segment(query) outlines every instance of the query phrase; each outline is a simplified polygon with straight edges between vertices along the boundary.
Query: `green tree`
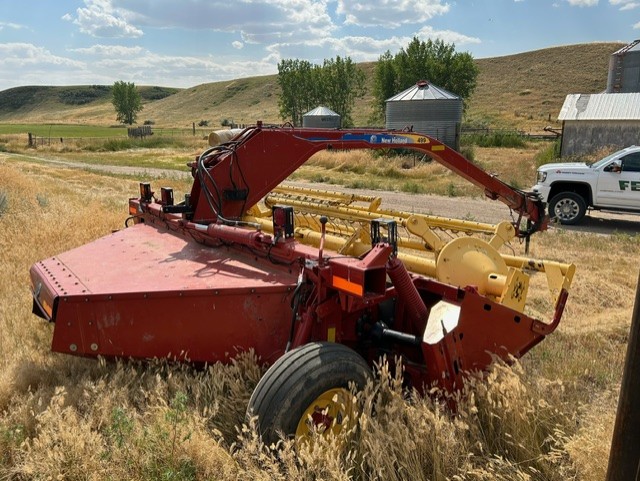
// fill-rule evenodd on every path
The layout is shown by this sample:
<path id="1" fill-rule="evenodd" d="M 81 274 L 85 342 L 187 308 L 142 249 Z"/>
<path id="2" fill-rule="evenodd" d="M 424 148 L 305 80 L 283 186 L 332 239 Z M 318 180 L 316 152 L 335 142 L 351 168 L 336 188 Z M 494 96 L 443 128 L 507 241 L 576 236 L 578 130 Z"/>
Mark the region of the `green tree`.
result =
<path id="1" fill-rule="evenodd" d="M 377 122 L 384 119 L 386 100 L 398 92 L 396 73 L 394 61 L 394 57 L 391 55 L 390 51 L 386 51 L 379 59 L 375 68 L 375 73 L 373 81 L 373 95 L 374 97 L 372 122 Z"/>
<path id="2" fill-rule="evenodd" d="M 280 116 L 284 120 L 290 119 L 295 126 L 302 126 L 302 115 L 319 105 L 323 105 L 333 110 L 341 116 L 343 125 L 348 126 L 353 125 L 352 114 L 353 106 L 356 99 L 364 95 L 364 89 L 365 75 L 350 58 L 342 58 L 338 56 L 334 59 L 325 60 L 322 66 L 314 65 L 305 60 L 291 59 L 282 60 L 278 65 L 278 83 L 281 89 L 281 95 L 279 101 Z"/>
<path id="3" fill-rule="evenodd" d="M 325 60 L 321 72 L 322 79 L 321 102 L 341 116 L 341 122 L 343 127 L 353 127 L 352 111 L 356 99 L 362 97 L 365 92 L 364 84 L 365 82 L 365 73 L 348 57 L 343 59 L 339 55 L 334 59 Z"/>
<path id="4" fill-rule="evenodd" d="M 112 89 L 113 93 L 112 104 L 114 105 L 117 115 L 117 121 L 118 121 L 124 124 L 131 125 L 136 122 L 137 115 L 143 108 L 140 95 L 136 88 L 134 83 L 129 83 L 122 81 L 116 81 L 114 84 Z"/>
<path id="5" fill-rule="evenodd" d="M 278 102 L 281 118 L 285 120 L 289 119 L 296 126 L 302 125 L 302 118 L 303 114 L 315 107 L 319 101 L 322 84 L 321 80 L 320 67 L 305 60 L 293 59 L 283 59 L 278 65 L 278 83 L 281 89 L 281 94 Z"/>
<path id="6" fill-rule="evenodd" d="M 473 61 L 473 57 L 467 52 L 455 52 L 455 44 L 446 44 L 440 39 L 433 41 L 429 38 L 426 42 L 414 37 L 408 45 L 392 57 L 388 51 L 380 57 L 375 69 L 374 80 L 374 97 L 373 108 L 375 121 L 384 119 L 385 103 L 386 99 L 396 93 L 410 87 L 421 80 L 427 80 L 457 95 L 466 100 L 475 90 L 478 72 L 478 68 Z M 390 92 L 391 85 L 395 89 Z"/>

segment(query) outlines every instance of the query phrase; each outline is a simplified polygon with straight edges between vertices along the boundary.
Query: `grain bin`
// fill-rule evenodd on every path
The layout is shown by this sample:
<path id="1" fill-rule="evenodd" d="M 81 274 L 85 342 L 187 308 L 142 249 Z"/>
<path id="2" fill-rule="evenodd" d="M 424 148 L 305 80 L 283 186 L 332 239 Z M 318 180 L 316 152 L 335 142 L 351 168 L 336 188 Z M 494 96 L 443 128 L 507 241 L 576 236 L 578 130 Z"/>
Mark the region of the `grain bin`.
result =
<path id="1" fill-rule="evenodd" d="M 316 128 L 341 128 L 341 116 L 327 107 L 320 106 L 303 115 L 303 127 Z"/>
<path id="2" fill-rule="evenodd" d="M 607 86 L 607 93 L 627 93 L 640 92 L 640 39 L 635 41 L 613 53 L 610 58 Z"/>
<path id="3" fill-rule="evenodd" d="M 386 100 L 386 129 L 402 130 L 407 127 L 412 127 L 414 131 L 434 137 L 454 149 L 459 150 L 460 134 L 463 110 L 463 102 L 461 98 L 450 92 L 426 81 L 420 81 L 415 85 Z"/>

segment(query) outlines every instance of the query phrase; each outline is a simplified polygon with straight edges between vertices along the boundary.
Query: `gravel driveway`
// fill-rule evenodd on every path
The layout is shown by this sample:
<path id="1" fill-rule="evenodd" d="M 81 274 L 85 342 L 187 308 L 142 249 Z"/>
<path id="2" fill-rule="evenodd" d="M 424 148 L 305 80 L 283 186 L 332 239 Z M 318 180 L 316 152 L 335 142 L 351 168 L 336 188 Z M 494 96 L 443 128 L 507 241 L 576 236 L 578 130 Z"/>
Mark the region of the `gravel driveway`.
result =
<path id="1" fill-rule="evenodd" d="M 517 218 L 516 213 L 512 214 L 508 207 L 499 202 L 484 198 L 454 197 L 426 194 L 413 194 L 389 191 L 367 191 L 366 194 L 381 197 L 383 208 L 469 220 L 480 222 L 493 223 Z M 14 158 L 44 162 L 64 167 L 131 175 L 142 174 L 154 177 L 190 178 L 191 174 L 187 171 L 182 172 L 176 170 L 122 166 L 88 164 L 58 159 L 20 154 L 0 154 L 0 159 Z M 553 226 L 571 231 L 611 234 L 617 232 L 636 234 L 640 232 L 640 215 L 628 214 L 617 214 L 598 211 L 592 211 L 579 226 Z M 305 183 L 296 181 L 285 184 L 348 193 L 363 193 L 363 190 L 347 188 L 337 185 L 321 183 Z"/>

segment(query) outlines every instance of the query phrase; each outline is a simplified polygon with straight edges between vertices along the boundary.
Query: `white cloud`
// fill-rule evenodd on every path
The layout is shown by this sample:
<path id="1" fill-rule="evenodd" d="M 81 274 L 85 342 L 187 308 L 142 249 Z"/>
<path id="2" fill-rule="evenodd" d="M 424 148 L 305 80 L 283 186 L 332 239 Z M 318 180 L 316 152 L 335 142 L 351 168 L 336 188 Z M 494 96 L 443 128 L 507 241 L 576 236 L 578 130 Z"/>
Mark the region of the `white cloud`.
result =
<path id="1" fill-rule="evenodd" d="M 261 59 L 240 61 L 232 56 L 172 56 L 159 54 L 139 46 L 127 47 L 112 45 L 96 45 L 89 47 L 70 50 L 70 52 L 88 57 L 85 62 L 55 55 L 47 49 L 26 43 L 0 43 L 0 83 L 3 89 L 21 85 L 42 85 L 45 78 L 46 85 L 111 84 L 118 79 L 142 85 L 169 85 L 177 87 L 190 87 L 204 83 L 260 75 L 274 74 L 277 70 L 276 66 L 279 59 L 271 54 Z"/>
<path id="2" fill-rule="evenodd" d="M 79 61 L 54 55 L 47 49 L 26 43 L 5 43 L 0 45 L 0 66 L 11 66 L 12 68 L 33 67 L 43 67 L 52 68 L 56 67 L 63 68 L 80 68 L 84 67 L 84 63 Z M 14 72 L 15 77 L 19 77 L 19 72 Z"/>
<path id="3" fill-rule="evenodd" d="M 448 30 L 444 30 L 438 31 L 429 26 L 424 26 L 417 34 L 417 36 L 423 39 L 433 39 L 431 40 L 439 39 L 447 43 L 453 43 L 457 46 L 471 44 L 480 44 L 481 40 L 476 37 L 470 37 L 460 33 Z"/>
<path id="4" fill-rule="evenodd" d="M 412 39 L 407 37 L 393 37 L 382 40 L 377 40 L 370 37 L 358 36 L 346 36 L 348 37 L 336 38 L 326 37 L 306 40 L 302 42 L 280 43 L 268 46 L 267 49 L 277 61 L 286 58 L 304 58 L 314 63 L 320 64 L 324 59 L 338 55 L 342 57 L 349 57 L 356 62 L 377 60 L 382 52 L 389 50 L 394 52 L 405 46 Z"/>
<path id="5" fill-rule="evenodd" d="M 138 46 L 128 47 L 117 45 L 104 45 L 98 44 L 90 47 L 71 49 L 68 51 L 82 54 L 106 57 L 117 56 L 129 56 L 141 54 L 144 50 L 143 48 Z"/>
<path id="6" fill-rule="evenodd" d="M 436 16 L 446 14 L 449 10 L 449 5 L 441 0 L 369 0 L 365 2 L 361 0 L 338 0 L 337 14 L 345 16 L 345 23 L 360 26 L 380 26 L 390 28 L 398 27 L 404 24 L 412 24 L 423 23 Z"/>
<path id="7" fill-rule="evenodd" d="M 63 20 L 70 21 L 74 24 L 79 26 L 79 30 L 83 33 L 96 37 L 113 38 L 136 38 L 143 35 L 142 31 L 128 22 L 126 18 L 125 13 L 113 7 L 110 0 L 85 0 L 85 8 L 77 8 L 75 17 L 67 13 L 62 18 Z"/>
<path id="8" fill-rule="evenodd" d="M 620 6 L 619 10 L 622 11 L 632 10 L 637 8 L 640 7 L 640 3 L 637 2 L 632 0 L 609 0 L 609 3 L 614 6 Z"/>
<path id="9" fill-rule="evenodd" d="M 598 5 L 599 1 L 600 0 L 566 0 L 571 6 L 588 7 L 594 6 Z"/>
<path id="10" fill-rule="evenodd" d="M 230 79 L 275 73 L 276 63 L 269 59 L 259 59 L 255 61 L 235 61 L 217 56 L 213 57 L 168 56 L 146 51 L 136 57 L 122 57 L 116 56 L 99 60 L 91 64 L 93 69 L 103 72 L 117 72 L 119 77 L 139 84 L 154 85 L 166 85 L 169 77 L 173 86 L 188 87 L 204 83 Z"/>
<path id="11" fill-rule="evenodd" d="M 12 29 L 15 30 L 20 30 L 26 28 L 25 26 L 19 24 L 3 22 L 0 22 L 0 31 L 1 31 L 6 28 Z"/>
<path id="12" fill-rule="evenodd" d="M 307 58 L 317 63 L 334 55 L 349 56 L 355 61 L 375 60 L 386 50 L 397 51 L 408 44 L 412 37 L 400 36 L 378 39 L 367 36 L 352 36 L 334 37 L 338 27 L 331 18 L 328 7 L 336 8 L 346 23 L 362 25 L 381 25 L 392 27 L 404 24 L 421 23 L 450 11 L 446 0 L 372 0 L 368 2 L 353 0 L 234 0 L 186 0 L 179 2 L 172 0 L 84 0 L 86 8 L 78 8 L 76 17 L 67 18 L 80 26 L 83 32 L 106 36 L 107 30 L 126 32 L 127 27 L 136 31 L 149 27 L 191 30 L 208 30 L 240 34 L 240 39 L 230 44 L 236 51 L 255 44 L 264 45 L 268 56 L 255 62 L 238 63 L 236 58 L 212 66 L 209 60 L 204 61 L 191 56 L 186 59 L 139 54 L 139 50 L 118 50 L 114 46 L 98 45 L 73 51 L 81 54 L 102 56 L 104 67 L 134 70 L 133 61 L 148 69 L 150 58 L 162 69 L 165 61 L 192 71 L 198 70 L 210 75 L 212 69 L 217 69 L 216 77 L 223 73 L 230 75 L 256 75 L 256 67 L 260 73 L 274 73 L 278 61 L 283 58 Z M 415 33 L 421 38 L 438 38 L 457 45 L 480 43 L 479 39 L 448 30 L 439 31 L 427 26 Z"/>
<path id="13" fill-rule="evenodd" d="M 232 1 L 210 0 L 190 0 L 186 1 L 166 0 L 102 0 L 111 2 L 131 22 L 141 26 L 150 26 L 158 28 L 180 28 L 192 30 L 207 30 L 240 33 L 245 43 L 267 43 L 307 38 L 312 36 L 325 35 L 337 28 L 332 21 L 327 9 L 328 0 L 236 0 Z"/>
<path id="14" fill-rule="evenodd" d="M 45 78 L 47 85 L 71 85 L 81 83 L 94 83 L 99 82 L 98 77 L 82 62 L 68 58 L 55 55 L 47 49 L 28 43 L 2 43 L 0 47 L 0 84 L 2 89 L 15 86 L 34 85 L 41 85 Z"/>

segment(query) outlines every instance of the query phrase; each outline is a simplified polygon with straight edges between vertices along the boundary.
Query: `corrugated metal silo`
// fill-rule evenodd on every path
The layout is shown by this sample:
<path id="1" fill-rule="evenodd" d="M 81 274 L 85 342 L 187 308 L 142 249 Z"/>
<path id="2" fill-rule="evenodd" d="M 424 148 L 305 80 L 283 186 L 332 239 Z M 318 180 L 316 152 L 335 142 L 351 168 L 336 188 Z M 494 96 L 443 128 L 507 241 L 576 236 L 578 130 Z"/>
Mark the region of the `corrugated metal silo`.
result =
<path id="1" fill-rule="evenodd" d="M 413 127 L 413 131 L 425 134 L 436 138 L 450 147 L 459 150 L 460 130 L 463 112 L 463 102 L 460 97 L 426 81 L 420 81 L 414 86 L 386 100 L 386 129 L 402 130 L 407 127 Z"/>
<path id="2" fill-rule="evenodd" d="M 341 116 L 327 107 L 320 106 L 303 115 L 303 127 L 316 128 L 340 128 L 341 124 Z"/>
<path id="3" fill-rule="evenodd" d="M 627 93 L 640 92 L 640 40 L 636 40 L 630 44 L 613 53 L 610 58 L 607 88 L 607 93 Z"/>

